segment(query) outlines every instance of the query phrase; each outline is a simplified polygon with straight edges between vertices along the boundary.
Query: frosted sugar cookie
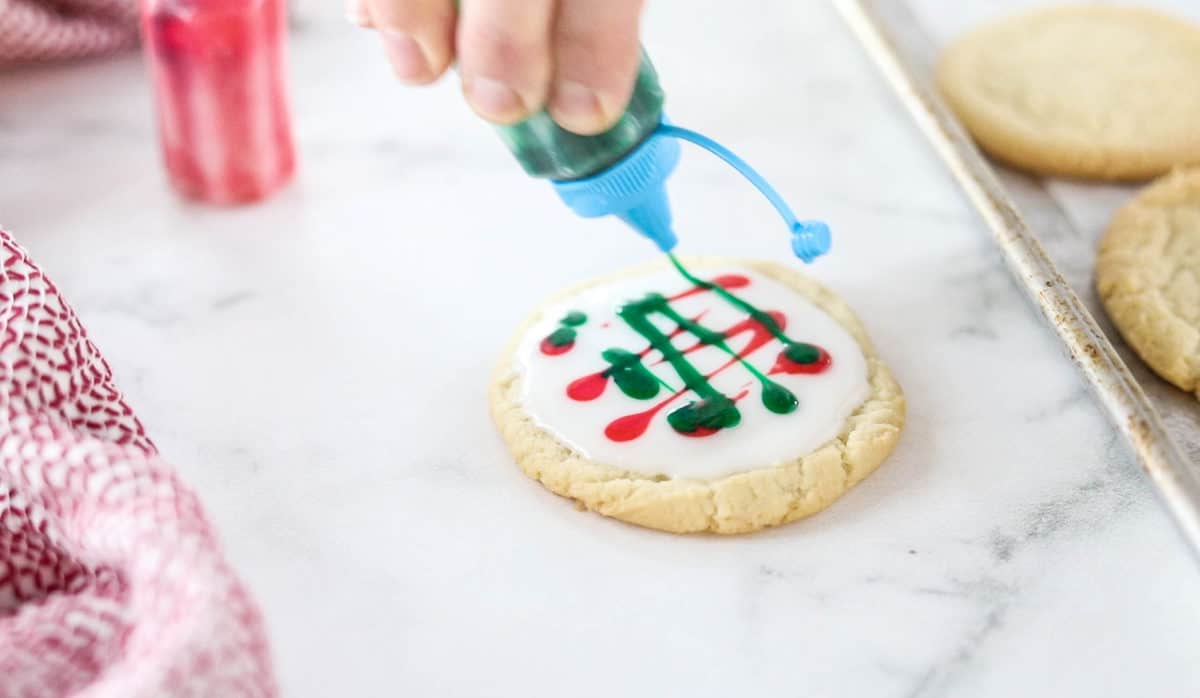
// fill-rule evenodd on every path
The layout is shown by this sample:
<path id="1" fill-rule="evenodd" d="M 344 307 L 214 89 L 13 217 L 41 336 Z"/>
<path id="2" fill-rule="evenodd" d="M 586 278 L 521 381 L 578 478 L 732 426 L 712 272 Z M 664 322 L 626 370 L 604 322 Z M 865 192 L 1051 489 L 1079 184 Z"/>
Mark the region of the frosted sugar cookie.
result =
<path id="1" fill-rule="evenodd" d="M 849 307 L 830 291 L 795 271 L 774 263 L 712 259 L 682 266 L 658 265 L 587 283 L 545 304 L 520 328 L 497 368 L 490 395 L 493 417 L 522 470 L 551 490 L 604 515 L 664 531 L 741 533 L 787 522 L 821 511 L 885 460 L 899 437 L 905 410 L 903 395 Z"/>

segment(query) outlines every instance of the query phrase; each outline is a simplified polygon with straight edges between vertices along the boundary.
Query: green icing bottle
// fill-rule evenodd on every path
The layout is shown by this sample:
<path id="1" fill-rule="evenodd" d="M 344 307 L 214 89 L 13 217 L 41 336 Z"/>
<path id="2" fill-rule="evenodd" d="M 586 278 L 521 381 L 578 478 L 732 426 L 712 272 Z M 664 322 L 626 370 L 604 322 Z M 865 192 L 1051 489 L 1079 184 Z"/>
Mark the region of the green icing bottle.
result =
<path id="1" fill-rule="evenodd" d="M 646 140 L 658 126 L 662 118 L 664 95 L 655 69 L 643 50 L 633 92 L 625 112 L 613 126 L 605 132 L 588 136 L 572 133 L 556 124 L 545 109 L 514 125 L 496 127 L 501 138 L 527 173 L 532 177 L 557 181 L 574 180 L 593 176 L 623 158 Z"/>

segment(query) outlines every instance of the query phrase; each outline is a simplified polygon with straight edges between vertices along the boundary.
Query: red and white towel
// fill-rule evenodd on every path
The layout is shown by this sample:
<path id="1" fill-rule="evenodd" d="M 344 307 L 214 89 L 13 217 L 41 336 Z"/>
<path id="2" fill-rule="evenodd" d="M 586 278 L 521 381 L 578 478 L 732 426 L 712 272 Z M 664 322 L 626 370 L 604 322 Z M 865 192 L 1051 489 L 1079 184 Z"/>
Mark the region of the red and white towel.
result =
<path id="1" fill-rule="evenodd" d="M 138 0 L 0 0 L 0 65 L 32 61 L 74 58 L 108 52 L 133 45 L 137 39 Z"/>
<path id="2" fill-rule="evenodd" d="M 195 497 L 160 456 L 113 382 L 110 369 L 56 288 L 5 231 L 0 230 L 0 671 L 0 698 L 67 696 L 109 698 L 274 696 L 276 692 L 261 616 L 224 559 L 210 525 Z"/>

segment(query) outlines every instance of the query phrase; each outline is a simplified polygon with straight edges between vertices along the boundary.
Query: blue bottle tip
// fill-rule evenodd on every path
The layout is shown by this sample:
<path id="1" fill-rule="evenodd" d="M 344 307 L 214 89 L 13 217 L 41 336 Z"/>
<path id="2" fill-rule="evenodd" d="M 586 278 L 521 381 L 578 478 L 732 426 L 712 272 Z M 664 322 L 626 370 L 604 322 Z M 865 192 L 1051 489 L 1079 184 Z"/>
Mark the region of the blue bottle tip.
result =
<path id="1" fill-rule="evenodd" d="M 669 201 L 664 187 L 658 186 L 645 193 L 643 200 L 632 207 L 616 214 L 621 219 L 650 240 L 663 252 L 669 252 L 677 245 L 677 237 L 673 230 Z"/>

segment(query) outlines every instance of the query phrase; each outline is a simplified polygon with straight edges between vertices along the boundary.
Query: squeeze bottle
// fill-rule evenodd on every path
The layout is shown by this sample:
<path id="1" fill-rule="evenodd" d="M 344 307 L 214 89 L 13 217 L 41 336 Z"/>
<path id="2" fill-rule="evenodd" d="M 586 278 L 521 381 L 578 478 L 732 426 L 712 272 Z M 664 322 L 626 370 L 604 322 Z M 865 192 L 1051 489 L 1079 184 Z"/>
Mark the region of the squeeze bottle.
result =
<path id="1" fill-rule="evenodd" d="M 670 252 L 677 243 L 665 184 L 680 159 L 679 140 L 688 140 L 712 152 L 738 170 L 769 199 L 791 229 L 793 252 L 807 263 L 828 251 L 832 240 L 827 225 L 816 221 L 798 221 L 780 195 L 750 166 L 725 147 L 702 134 L 670 124 L 663 115 L 664 93 L 652 64 L 643 51 L 631 99 L 622 116 L 609 130 L 591 137 L 572 133 L 555 124 L 545 109 L 516 124 L 496 127 L 501 138 L 529 176 L 549 180 L 562 200 L 579 215 L 590 218 L 614 214 L 655 243 L 663 252 Z"/>

